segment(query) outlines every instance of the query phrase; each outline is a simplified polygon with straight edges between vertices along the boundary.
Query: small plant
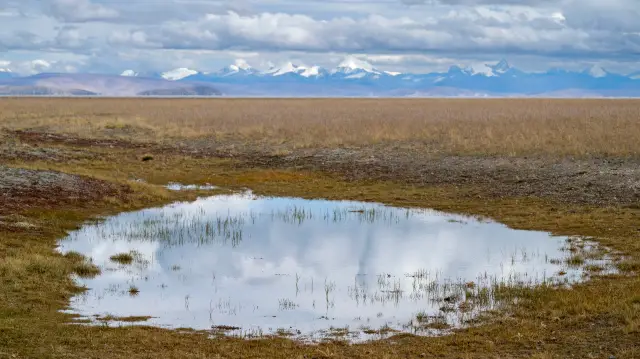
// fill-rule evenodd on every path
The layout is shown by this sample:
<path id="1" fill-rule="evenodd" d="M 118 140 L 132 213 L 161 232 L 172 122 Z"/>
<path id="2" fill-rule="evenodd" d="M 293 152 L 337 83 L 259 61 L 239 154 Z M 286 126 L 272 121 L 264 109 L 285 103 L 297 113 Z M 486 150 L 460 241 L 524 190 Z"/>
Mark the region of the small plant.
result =
<path id="1" fill-rule="evenodd" d="M 570 266 L 580 266 L 584 264 L 585 260 L 581 255 L 572 255 L 571 257 L 567 258 L 566 263 Z"/>
<path id="2" fill-rule="evenodd" d="M 605 268 L 601 267 L 603 266 L 595 265 L 587 265 L 586 267 L 585 265 L 585 270 L 589 272 L 595 273 L 602 272 Z"/>
<path id="3" fill-rule="evenodd" d="M 131 285 L 128 291 L 130 296 L 137 296 L 140 292 L 140 291 L 136 286 L 132 285 Z"/>
<path id="4" fill-rule="evenodd" d="M 635 272 L 640 270 L 640 261 L 636 260 L 629 260 L 620 263 L 617 265 L 618 269 L 622 271 L 623 272 Z"/>
<path id="5" fill-rule="evenodd" d="M 118 263 L 122 265 L 128 265 L 134 262 L 134 257 L 132 253 L 120 253 L 110 257 L 110 260 L 114 262 Z"/>
<path id="6" fill-rule="evenodd" d="M 294 302 L 292 300 L 286 299 L 279 299 L 279 309 L 282 310 L 292 310 L 298 307 L 298 305 Z"/>
<path id="7" fill-rule="evenodd" d="M 278 328 L 276 331 L 276 335 L 282 337 L 288 337 L 296 335 L 291 331 L 283 328 Z"/>
<path id="8" fill-rule="evenodd" d="M 74 251 L 69 251 L 71 252 L 67 252 L 64 256 L 69 259 L 75 262 L 81 262 L 85 260 L 85 256 L 78 252 Z"/>
<path id="9" fill-rule="evenodd" d="M 428 313 L 424 311 L 422 311 L 416 314 L 416 320 L 420 323 L 427 321 L 429 318 Z"/>
<path id="10" fill-rule="evenodd" d="M 98 317 L 96 319 L 103 322 L 107 322 L 111 321 L 118 322 L 126 322 L 130 323 L 137 322 L 144 322 L 154 317 L 148 316 L 132 316 L 122 317 L 114 316 L 109 314 L 109 315 Z"/>
<path id="11" fill-rule="evenodd" d="M 77 274 L 80 278 L 93 278 L 100 274 L 101 272 L 100 268 L 88 261 L 78 263 L 73 266 L 73 272 Z"/>

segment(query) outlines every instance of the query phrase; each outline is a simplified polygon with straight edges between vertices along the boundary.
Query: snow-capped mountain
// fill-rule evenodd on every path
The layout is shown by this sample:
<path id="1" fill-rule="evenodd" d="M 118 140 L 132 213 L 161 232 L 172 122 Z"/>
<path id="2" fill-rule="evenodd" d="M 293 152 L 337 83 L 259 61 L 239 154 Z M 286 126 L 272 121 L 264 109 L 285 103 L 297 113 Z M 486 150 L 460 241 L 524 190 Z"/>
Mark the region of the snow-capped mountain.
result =
<path id="1" fill-rule="evenodd" d="M 167 80 L 173 81 L 180 80 L 187 77 L 198 74 L 198 71 L 182 67 L 184 68 L 178 68 L 165 72 L 161 73 L 161 77 Z"/>
<path id="2" fill-rule="evenodd" d="M 468 76 L 498 77 L 508 75 L 513 76 L 520 72 L 520 71 L 510 66 L 510 65 L 504 58 L 495 64 L 487 63 L 476 63 L 463 67 L 456 65 L 450 66 L 448 73 L 453 74 L 460 74 Z"/>
<path id="3" fill-rule="evenodd" d="M 366 73 L 377 74 L 379 75 L 381 72 L 377 70 L 369 63 L 352 56 L 348 56 L 333 70 L 331 72 L 332 74 L 341 73 L 348 74 L 364 72 Z"/>
<path id="4" fill-rule="evenodd" d="M 119 77 L 127 77 L 134 82 L 121 82 L 126 85 L 151 80 L 179 84 L 183 86 L 213 86 L 224 94 L 238 96 L 250 95 L 263 96 L 416 96 L 545 96 L 563 97 L 578 96 L 640 96 L 640 71 L 626 75 L 617 74 L 595 65 L 582 70 L 551 69 L 544 72 L 526 72 L 510 65 L 508 60 L 454 65 L 444 72 L 416 73 L 402 73 L 390 68 L 380 69 L 356 56 L 348 56 L 331 68 L 286 61 L 277 66 L 272 65 L 264 71 L 253 67 L 245 60 L 239 59 L 217 71 L 209 72 L 183 67 L 164 72 L 147 72 L 143 69 L 129 69 L 122 72 Z M 0 87 L 16 78 L 12 73 L 0 71 Z M 97 92 L 92 88 L 86 87 L 87 91 Z"/>
<path id="5" fill-rule="evenodd" d="M 267 71 L 263 72 L 264 75 L 269 75 L 274 77 L 281 76 L 288 74 L 293 74 L 300 75 L 307 70 L 305 66 L 300 65 L 296 65 L 291 62 L 287 62 L 282 65 L 277 67 L 272 65 Z"/>
<path id="6" fill-rule="evenodd" d="M 241 59 L 236 59 L 234 63 L 224 68 L 216 73 L 217 75 L 225 77 L 227 76 L 244 75 L 251 75 L 259 72 L 249 65 L 245 60 Z"/>
<path id="7" fill-rule="evenodd" d="M 319 66 L 314 66 L 308 67 L 304 65 L 299 64 L 295 64 L 289 61 L 279 66 L 272 66 L 267 70 L 261 73 L 262 76 L 269 76 L 273 77 L 284 76 L 298 76 L 304 78 L 318 78 L 323 77 L 327 75 L 327 71 Z"/>
<path id="8" fill-rule="evenodd" d="M 600 78 L 608 76 L 610 73 L 600 66 L 595 65 L 584 71 L 582 72 L 594 78 Z"/>

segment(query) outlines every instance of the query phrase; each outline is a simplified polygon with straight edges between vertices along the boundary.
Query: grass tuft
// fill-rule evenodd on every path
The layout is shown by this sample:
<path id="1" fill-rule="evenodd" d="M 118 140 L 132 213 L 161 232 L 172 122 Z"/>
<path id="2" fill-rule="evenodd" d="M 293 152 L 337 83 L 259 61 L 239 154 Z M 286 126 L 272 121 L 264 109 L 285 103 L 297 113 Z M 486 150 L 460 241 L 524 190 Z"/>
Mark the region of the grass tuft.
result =
<path id="1" fill-rule="evenodd" d="M 147 320 L 154 318 L 150 316 L 133 316 L 121 317 L 110 315 L 105 315 L 107 316 L 103 316 L 96 318 L 96 319 L 103 322 L 108 322 L 112 321 L 119 322 L 128 322 L 126 323 L 142 322 L 149 321 Z"/>
<path id="2" fill-rule="evenodd" d="M 110 258 L 111 261 L 124 265 L 128 265 L 134 262 L 134 255 L 131 253 L 118 253 L 120 254 L 112 255 Z"/>
<path id="3" fill-rule="evenodd" d="M 628 260 L 622 262 L 617 265 L 619 270 L 623 272 L 636 272 L 640 271 L 640 260 Z"/>
<path id="4" fill-rule="evenodd" d="M 94 264 L 86 261 L 78 263 L 73 266 L 73 272 L 77 274 L 80 278 L 93 278 L 99 275 L 101 272 L 100 268 Z"/>
<path id="5" fill-rule="evenodd" d="M 583 256 L 579 254 L 575 254 L 566 259 L 567 266 L 568 265 L 572 267 L 577 267 L 582 266 L 585 262 L 585 260 Z"/>

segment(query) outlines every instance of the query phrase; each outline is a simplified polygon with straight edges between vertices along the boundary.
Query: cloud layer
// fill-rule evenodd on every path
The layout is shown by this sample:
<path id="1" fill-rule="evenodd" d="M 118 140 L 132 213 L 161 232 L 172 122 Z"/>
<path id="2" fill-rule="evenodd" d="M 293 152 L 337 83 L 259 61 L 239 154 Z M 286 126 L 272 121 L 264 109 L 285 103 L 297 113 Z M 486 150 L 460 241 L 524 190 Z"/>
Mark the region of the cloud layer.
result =
<path id="1" fill-rule="evenodd" d="M 161 6 L 141 0 L 0 0 L 0 59 L 14 64 L 39 59 L 93 71 L 115 71 L 134 66 L 138 70 L 152 70 L 177 66 L 216 67 L 232 61 L 238 53 L 262 63 L 293 57 L 305 62 L 326 65 L 342 54 L 364 54 L 384 65 L 392 57 L 394 68 L 402 71 L 422 66 L 417 61 L 421 56 L 430 59 L 421 67 L 446 66 L 441 58 L 458 62 L 485 61 L 502 57 L 519 59 L 523 66 L 550 66 L 561 63 L 571 66 L 598 63 L 631 70 L 640 53 L 640 8 L 636 0 L 585 1 L 571 0 L 338 0 L 322 1 L 280 0 L 226 1 L 204 0 L 164 0 Z"/>

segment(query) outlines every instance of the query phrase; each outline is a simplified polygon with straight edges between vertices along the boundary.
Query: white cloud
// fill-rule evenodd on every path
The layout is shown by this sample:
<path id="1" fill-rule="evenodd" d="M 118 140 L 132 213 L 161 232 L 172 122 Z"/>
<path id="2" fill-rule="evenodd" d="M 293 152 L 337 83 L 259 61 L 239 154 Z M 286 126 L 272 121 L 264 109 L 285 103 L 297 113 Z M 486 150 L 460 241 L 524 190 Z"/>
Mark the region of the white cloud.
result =
<path id="1" fill-rule="evenodd" d="M 51 15 L 65 22 L 80 22 L 97 21 L 112 20 L 119 17 L 119 12 L 114 9 L 107 7 L 97 3 L 94 3 L 89 0 L 51 0 L 50 7 Z"/>
<path id="2" fill-rule="evenodd" d="M 52 68 L 52 64 L 44 60 L 39 59 L 31 61 L 17 62 L 10 63 L 8 67 L 14 72 L 19 74 L 30 75 L 42 72 L 48 71 Z"/>
<path id="3" fill-rule="evenodd" d="M 312 0 L 255 0 L 242 2 L 227 0 L 163 0 L 162 6 L 151 6 L 148 0 L 0 0 L 0 17 L 3 29 L 0 33 L 1 58 L 24 60 L 23 51 L 32 51 L 32 59 L 49 59 L 61 54 L 86 57 L 85 69 L 97 70 L 137 68 L 151 65 L 155 71 L 185 66 L 215 70 L 215 66 L 232 63 L 234 58 L 246 58 L 253 64 L 279 63 L 290 60 L 308 64 L 328 65 L 337 63 L 347 53 L 355 53 L 379 67 L 403 71 L 408 69 L 445 68 L 454 63 L 487 61 L 504 57 L 510 60 L 527 58 L 522 63 L 532 67 L 572 62 L 576 64 L 610 62 L 629 67 L 640 52 L 640 8 L 637 0 L 462 0 L 330 0 L 326 1 Z"/>
<path id="4" fill-rule="evenodd" d="M 82 34 L 79 28 L 70 26 L 66 26 L 59 29 L 58 33 L 56 36 L 55 41 L 58 47 L 69 49 L 76 49 L 85 48 L 86 44 L 87 37 Z"/>
<path id="5" fill-rule="evenodd" d="M 148 29 L 140 28 L 118 36 L 114 43 L 136 47 L 151 44 L 168 49 L 189 49 L 267 51 L 354 52 L 376 53 L 395 52 L 415 53 L 423 51 L 432 51 L 437 53 L 474 51 L 552 54 L 556 52 L 586 52 L 604 54 L 613 51 L 640 50 L 640 43 L 636 46 L 617 40 L 608 44 L 586 31 L 558 24 L 556 12 L 543 13 L 527 9 L 502 11 L 485 8 L 451 11 L 441 17 L 425 17 L 417 19 L 408 16 L 395 18 L 373 15 L 359 19 L 344 17 L 327 20 L 318 20 L 306 15 L 292 15 L 284 13 L 266 13 L 244 16 L 232 12 L 223 15 L 209 14 L 195 21 L 173 21 Z"/>

